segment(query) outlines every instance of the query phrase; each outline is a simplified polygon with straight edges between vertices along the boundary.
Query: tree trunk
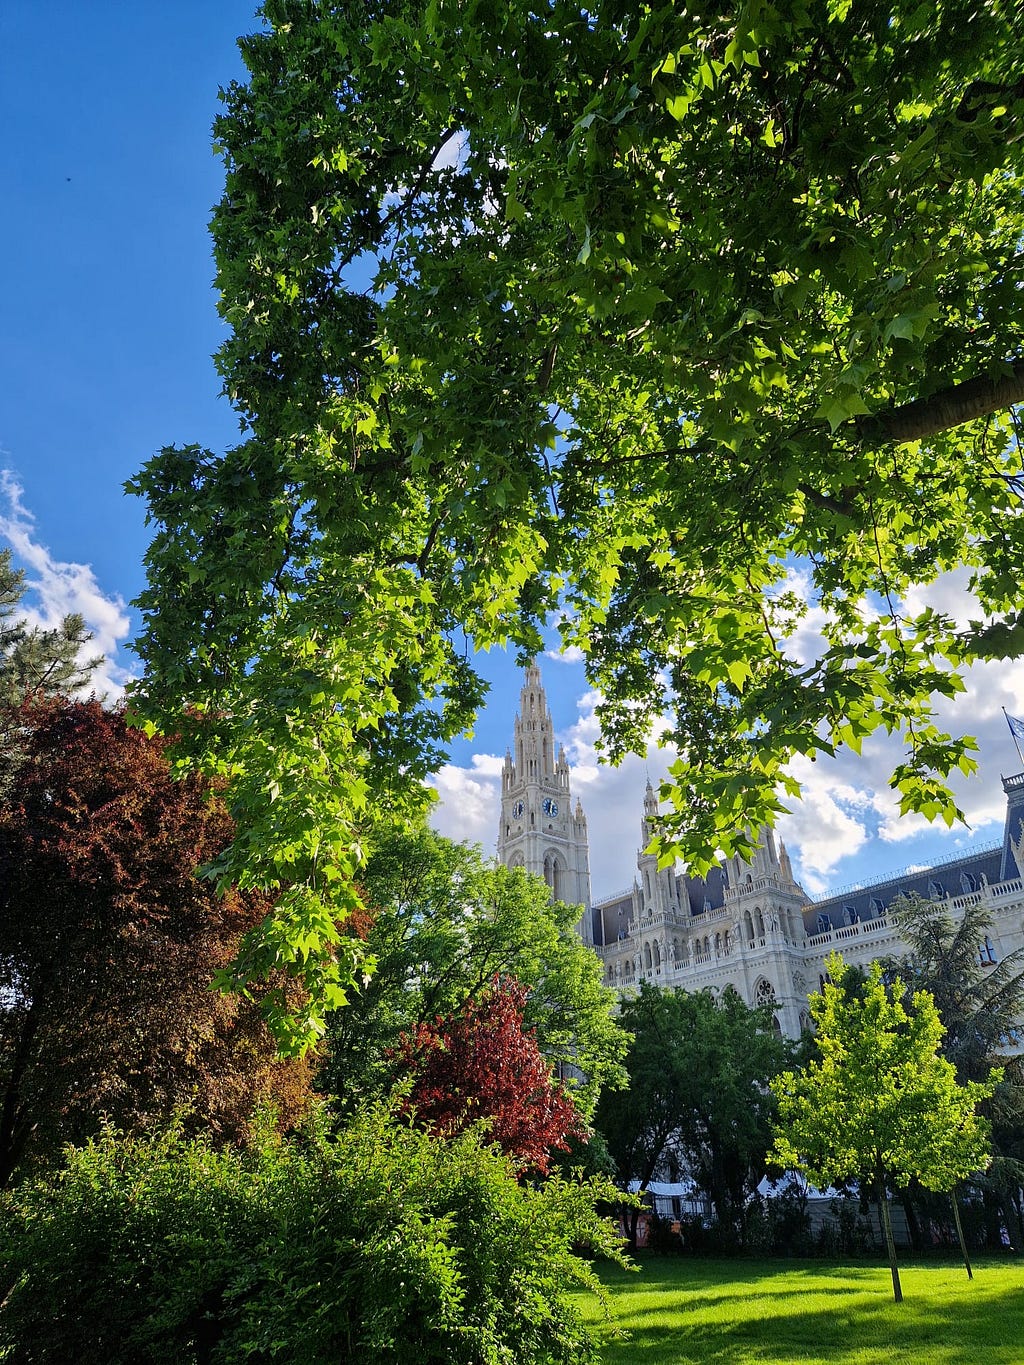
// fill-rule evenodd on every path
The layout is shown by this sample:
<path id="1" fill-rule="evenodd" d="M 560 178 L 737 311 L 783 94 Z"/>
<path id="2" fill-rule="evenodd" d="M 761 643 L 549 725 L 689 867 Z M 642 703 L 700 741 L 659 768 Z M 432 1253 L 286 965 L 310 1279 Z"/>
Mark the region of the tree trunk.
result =
<path id="1" fill-rule="evenodd" d="M 963 1232 L 955 1186 L 950 1192 L 954 1222 L 968 1278 L 973 1280 L 973 1272 Z"/>
<path id="2" fill-rule="evenodd" d="M 22 1085 L 28 1069 L 34 1039 L 38 1029 L 40 1013 L 38 1003 L 34 1000 L 26 1014 L 11 1065 L 6 1088 L 0 1108 L 0 1190 L 9 1183 L 20 1161 L 29 1129 L 28 1117 L 25 1112 L 22 1093 Z"/>
<path id="3" fill-rule="evenodd" d="M 891 1273 L 894 1297 L 896 1303 L 903 1302 L 903 1297 L 892 1227 L 889 1200 L 884 1177 L 880 1175 L 878 1179 L 878 1195 L 885 1238 Z"/>
<path id="4" fill-rule="evenodd" d="M 912 1251 L 919 1254 L 924 1248 L 921 1227 L 911 1189 L 908 1187 L 900 1191 L 900 1199 L 904 1209 Z"/>
<path id="5" fill-rule="evenodd" d="M 1002 1251 L 1002 1245 L 1000 1232 L 1001 1218 L 998 1198 L 991 1188 L 985 1187 L 982 1194 L 985 1220 L 985 1245 L 987 1249 L 994 1251 Z"/>
<path id="6" fill-rule="evenodd" d="M 1017 1208 L 1015 1198 L 1008 1192 L 1003 1192 L 1000 1197 L 1000 1202 L 1003 1218 L 1010 1243 L 1008 1250 L 1012 1252 L 1018 1252 L 1022 1249 L 1016 1225 L 1019 1221 L 1017 1214 Z"/>

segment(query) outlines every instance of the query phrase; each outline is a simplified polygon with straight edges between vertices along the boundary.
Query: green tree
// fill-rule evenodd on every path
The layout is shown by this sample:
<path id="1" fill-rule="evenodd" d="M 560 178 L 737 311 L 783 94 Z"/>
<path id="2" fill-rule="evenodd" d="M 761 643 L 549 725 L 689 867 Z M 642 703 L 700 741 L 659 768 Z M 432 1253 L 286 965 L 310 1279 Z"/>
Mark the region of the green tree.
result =
<path id="1" fill-rule="evenodd" d="M 989 1124 L 975 1112 L 978 1104 L 991 1096 L 1001 1074 L 995 1071 L 983 1082 L 958 1083 L 953 1065 L 938 1054 L 944 1030 L 932 998 L 924 991 L 915 992 L 909 1012 L 903 1005 L 903 984 L 897 979 L 887 990 L 879 963 L 873 964 L 868 975 L 849 983 L 841 956 L 832 953 L 826 965 L 831 981 L 809 1000 L 818 1054 L 803 1072 L 786 1072 L 771 1083 L 780 1110 L 771 1159 L 783 1167 L 802 1170 L 821 1189 L 839 1181 L 856 1180 L 876 1191 L 880 1204 L 896 1302 L 903 1300 L 888 1202 L 888 1183 L 904 1186 L 913 1178 L 931 1190 L 945 1190 L 988 1163 Z"/>
<path id="2" fill-rule="evenodd" d="M 1016 1226 L 1016 1238 L 1024 1239 L 1024 1221 L 1020 1208 L 1021 1188 L 1024 1183 L 1024 1058 L 1006 1050 L 1006 1041 L 1018 1033 L 1024 1019 L 1024 950 L 1018 949 L 996 962 L 991 961 L 991 916 L 983 900 L 967 900 L 955 921 L 946 904 L 912 895 L 896 897 L 887 911 L 909 947 L 909 953 L 883 961 L 883 971 L 904 981 L 908 1005 L 915 990 L 926 990 L 933 998 L 945 1029 L 939 1052 L 954 1065 L 959 1081 L 983 1081 L 995 1065 L 1002 1068 L 1003 1078 L 982 1110 L 992 1123 L 992 1163 L 981 1180 L 990 1211 L 989 1237 L 999 1240 L 997 1205 L 1001 1204 L 1008 1230 Z"/>
<path id="3" fill-rule="evenodd" d="M 523 1023 L 535 1036 L 545 1058 L 567 1084 L 582 1115 L 591 1116 L 600 1088 L 624 1080 L 621 1061 L 628 1039 L 614 1017 L 615 995 L 603 985 L 600 962 L 574 931 L 580 908 L 551 902 L 549 887 L 526 873 L 488 864 L 477 850 L 423 830 L 407 834 L 392 832 L 369 859 L 362 883 L 371 916 L 365 944 L 375 963 L 373 974 L 328 1024 L 325 1056 L 317 1080 L 322 1089 L 336 1095 L 344 1113 L 388 1093 L 401 1069 L 395 1053 L 401 1033 L 410 1033 L 442 1016 L 454 1016 L 498 979 L 514 979 L 527 989 Z"/>
<path id="4" fill-rule="evenodd" d="M 694 869 L 739 850 L 796 787 L 784 764 L 887 729 L 907 741 L 893 780 L 905 809 L 955 819 L 948 774 L 973 768 L 972 741 L 940 730 L 931 703 L 960 691 L 962 664 L 1024 648 L 1019 571 L 1024 544 L 1013 406 L 1024 398 L 1024 314 L 1020 311 L 1024 15 L 1015 0 L 922 5 L 916 0 L 805 0 L 783 8 L 751 0 L 694 6 L 467 4 L 460 0 L 266 0 L 266 30 L 241 42 L 250 79 L 230 87 L 215 131 L 228 173 L 213 225 L 221 308 L 231 330 L 216 362 L 248 438 L 220 457 L 193 445 L 162 450 L 133 482 L 155 524 L 139 649 L 147 670 L 136 704 L 180 743 L 184 761 L 230 771 L 239 837 L 224 874 L 283 889 L 276 920 L 247 944 L 251 970 L 287 959 L 330 1004 L 348 977 L 320 939 L 356 898 L 352 886 L 374 818 L 421 802 L 419 780 L 481 700 L 464 642 L 537 651 L 540 627 L 556 614 L 602 692 L 605 741 L 613 758 L 644 741 L 653 715 L 668 714 L 665 741 L 679 746 L 662 846 L 680 845 Z M 965 565 L 979 603 L 975 627 L 904 606 L 909 588 Z M 805 660 L 793 642 L 810 602 L 824 609 L 820 649 Z"/>
<path id="5" fill-rule="evenodd" d="M 80 614 L 66 615 L 59 627 L 47 630 L 31 626 L 18 614 L 24 592 L 24 572 L 13 567 L 10 550 L 0 550 L 0 704 L 9 706 L 33 695 L 72 694 L 84 688 L 101 659 L 97 658 L 83 662 L 80 653 L 91 637 Z"/>
<path id="6" fill-rule="evenodd" d="M 731 986 L 717 998 L 709 992 L 688 993 L 680 989 L 664 990 L 642 983 L 639 994 L 622 1002 L 621 1021 L 632 1037 L 625 1063 L 629 1078 L 629 1088 L 602 1096 L 595 1118 L 624 1184 L 635 1180 L 643 1193 L 662 1166 L 671 1159 L 709 1195 L 720 1223 L 731 1236 L 742 1237 L 747 1204 L 766 1170 L 766 1153 L 771 1143 L 775 1101 L 767 1086 L 789 1061 L 788 1047 L 773 1031 L 770 1010 L 748 1008 Z M 635 1247 L 636 1211 L 625 1210 L 631 1241 Z"/>

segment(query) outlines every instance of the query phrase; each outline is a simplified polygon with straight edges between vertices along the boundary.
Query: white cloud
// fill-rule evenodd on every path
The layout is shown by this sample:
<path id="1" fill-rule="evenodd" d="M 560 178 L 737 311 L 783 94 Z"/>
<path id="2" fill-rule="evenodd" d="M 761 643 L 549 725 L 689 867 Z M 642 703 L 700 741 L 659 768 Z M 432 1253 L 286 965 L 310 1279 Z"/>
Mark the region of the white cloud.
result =
<path id="1" fill-rule="evenodd" d="M 448 763 L 436 774 L 431 783 L 440 798 L 431 812 L 431 824 L 439 833 L 453 839 L 481 845 L 486 855 L 494 854 L 500 813 L 501 775 L 504 758 L 489 754 L 475 754 L 472 758 L 472 767 L 467 769 Z"/>
<path id="2" fill-rule="evenodd" d="M 456 169 L 465 163 L 468 150 L 468 133 L 464 130 L 459 130 L 446 139 L 431 164 L 431 170 Z"/>
<path id="3" fill-rule="evenodd" d="M 578 664 L 584 662 L 585 656 L 581 648 L 576 645 L 571 645 L 561 649 L 554 649 L 545 651 L 544 657 L 557 663 L 568 664 Z"/>
<path id="4" fill-rule="evenodd" d="M 0 497 L 7 510 L 0 513 L 0 536 L 9 543 L 20 566 L 25 566 L 27 598 L 18 609 L 30 625 L 45 629 L 56 629 L 67 614 L 81 614 L 93 638 L 79 655 L 84 660 L 103 655 L 102 662 L 92 676 L 88 690 L 117 699 L 133 675 L 116 661 L 119 643 L 129 635 L 130 623 L 125 603 L 118 595 L 109 596 L 102 591 L 90 566 L 57 560 L 36 538 L 35 519 L 23 504 L 23 489 L 9 469 L 0 472 Z"/>

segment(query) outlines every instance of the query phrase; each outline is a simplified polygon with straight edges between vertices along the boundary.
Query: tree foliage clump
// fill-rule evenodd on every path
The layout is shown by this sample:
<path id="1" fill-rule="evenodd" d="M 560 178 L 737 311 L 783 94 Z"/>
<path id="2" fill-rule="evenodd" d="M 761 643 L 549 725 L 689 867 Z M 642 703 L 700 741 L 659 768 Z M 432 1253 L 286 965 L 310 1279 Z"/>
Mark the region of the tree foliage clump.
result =
<path id="1" fill-rule="evenodd" d="M 394 831 L 381 837 L 359 880 L 370 912 L 365 934 L 366 950 L 375 963 L 373 973 L 345 1007 L 329 1020 L 318 1078 L 320 1088 L 333 1095 L 342 1113 L 389 1094 L 396 1082 L 396 1051 L 401 1033 L 412 1034 L 440 1017 L 455 1018 L 486 991 L 494 978 L 513 979 L 526 989 L 522 1024 L 533 1033 L 548 1065 L 561 1074 L 581 1115 L 589 1119 L 601 1088 L 621 1083 L 626 1036 L 614 1016 L 616 997 L 603 983 L 600 962 L 575 931 L 580 909 L 551 901 L 549 888 L 538 878 L 485 862 L 479 851 L 422 829 L 409 833 Z"/>
<path id="2" fill-rule="evenodd" d="M 955 922 L 946 904 L 912 895 L 895 898 L 888 912 L 910 949 L 909 953 L 881 964 L 887 976 L 897 976 L 906 986 L 905 1004 L 910 1005 L 914 991 L 927 991 L 934 1001 L 945 1030 L 939 1053 L 953 1064 L 959 1081 L 985 1081 L 995 1065 L 1003 1077 L 982 1110 L 991 1123 L 992 1162 L 987 1171 L 976 1179 L 984 1191 L 990 1241 L 999 1245 L 999 1204 L 1008 1230 L 1016 1228 L 1015 1238 L 1024 1238 L 1021 1197 L 1024 1186 L 1024 1055 L 1006 1045 L 1018 1038 L 1024 1017 L 1024 949 L 1015 950 L 994 963 L 991 943 L 992 918 L 983 899 L 967 899 Z"/>
<path id="3" fill-rule="evenodd" d="M 947 904 L 913 895 L 895 898 L 887 913 L 907 943 L 910 952 L 882 963 L 885 974 L 899 978 L 907 988 L 908 1002 L 915 991 L 924 990 L 932 997 L 945 1030 L 940 1047 L 941 1053 L 955 1066 L 959 1081 L 986 1081 L 997 1055 L 1024 1015 L 1024 949 L 1018 949 L 994 963 L 985 948 L 992 925 L 991 914 L 982 900 L 967 899 L 955 921 Z M 1022 1085 L 1022 1077 L 1015 1075 L 1015 1085 Z"/>
<path id="4" fill-rule="evenodd" d="M 1021 285 L 1024 13 L 1017 1 L 807 0 L 788 6 L 733 0 L 709 6 L 466 4 L 461 0 L 266 0 L 266 30 L 242 40 L 249 80 L 230 86 L 216 130 L 227 180 L 212 222 L 222 311 L 231 331 L 216 362 L 247 433 L 221 457 L 192 445 L 162 450 L 133 482 L 155 524 L 140 648 L 147 672 L 137 703 L 180 743 L 186 761 L 229 772 L 240 837 L 224 863 L 226 877 L 284 889 L 276 919 L 247 944 L 251 969 L 288 960 L 328 1006 L 342 992 L 352 963 L 329 943 L 339 911 L 351 907 L 363 839 L 377 812 L 418 804 L 421 779 L 481 701 L 465 642 L 537 651 L 541 626 L 556 614 L 604 695 L 603 728 L 612 757 L 644 742 L 654 715 L 669 715 L 664 738 L 679 747 L 662 846 L 680 845 L 695 869 L 738 850 L 797 788 L 785 765 L 888 730 L 907 742 L 892 779 L 905 809 L 955 819 L 948 774 L 973 767 L 972 741 L 943 732 L 931 704 L 960 690 L 963 663 L 1024 651 L 1019 568 L 1024 552 L 1014 408 L 1024 397 Z M 979 606 L 970 630 L 907 596 L 944 570 L 965 566 Z M 809 602 L 822 608 L 820 639 L 802 630 Z M 316 1007 L 298 1030 L 316 1033 Z"/>
<path id="5" fill-rule="evenodd" d="M 231 891 L 222 897 L 195 873 L 231 839 L 231 821 L 208 781 L 173 779 L 163 743 L 127 726 L 123 714 L 93 702 L 27 701 L 8 718 L 20 736 L 20 750 L 7 798 L 0 806 L 0 1186 L 23 1160 L 53 1158 L 65 1142 L 81 1142 L 97 1131 L 104 1115 L 128 1130 L 166 1119 L 178 1105 L 190 1110 L 189 1122 L 227 1141 L 244 1139 L 255 1106 L 274 1101 L 283 1126 L 297 1122 L 309 1101 L 312 1079 L 308 1061 L 282 1061 L 253 1001 L 211 991 L 211 981 L 235 956 L 242 936 L 269 909 L 265 895 Z"/>
<path id="6" fill-rule="evenodd" d="M 0 1357 L 9 1365 L 134 1365 L 143 1360 L 173 1360 L 176 1365 L 220 1365 L 286 1359 L 293 1365 L 322 1365 L 326 1361 L 368 1365 L 474 1365 L 515 1361 L 519 1365 L 589 1365 L 599 1353 L 570 1300 L 573 1289 L 600 1289 L 585 1253 L 620 1257 L 610 1226 L 595 1214 L 595 1200 L 612 1192 L 601 1182 L 578 1184 L 552 1178 L 536 1188 L 518 1181 L 509 1163 L 472 1133 L 440 1142 L 376 1109 L 339 1133 L 312 1127 L 301 1142 L 276 1140 L 267 1131 L 249 1154 L 213 1148 L 207 1139 L 187 1140 L 179 1130 L 151 1138 L 128 1138 L 109 1131 L 71 1155 L 57 1182 L 29 1181 L 0 1201 Z"/>
<path id="7" fill-rule="evenodd" d="M 404 1071 L 411 1080 L 405 1107 L 415 1121 L 439 1136 L 451 1136 L 483 1120 L 490 1139 L 523 1170 L 546 1175 L 553 1152 L 569 1150 L 568 1138 L 583 1139 L 587 1130 L 565 1086 L 556 1082 L 531 1030 L 523 1028 L 528 992 L 518 982 L 495 979 L 487 989 L 467 1001 L 457 1016 L 420 1024 L 412 1034 L 402 1034 L 399 1050 L 400 1075 Z"/>
<path id="8" fill-rule="evenodd" d="M 889 1215 L 888 1185 L 906 1186 L 913 1178 L 929 1190 L 945 1191 L 988 1164 L 990 1127 L 976 1111 L 980 1102 L 990 1098 L 1001 1074 L 995 1070 L 983 1081 L 958 1083 L 954 1066 L 938 1054 L 944 1030 L 933 1000 L 926 991 L 914 992 L 910 1009 L 904 1008 L 902 983 L 897 979 L 890 988 L 884 984 L 881 963 L 873 964 L 867 976 L 847 972 L 840 955 L 832 954 L 826 963 L 830 980 L 808 1005 L 815 1027 L 816 1054 L 803 1072 L 785 1072 L 771 1083 L 779 1108 L 772 1160 L 785 1168 L 802 1170 L 822 1190 L 837 1182 L 854 1180 L 877 1192 L 882 1210 L 896 1299 L 902 1298 Z"/>
<path id="9" fill-rule="evenodd" d="M 70 695 L 84 688 L 101 659 L 82 660 L 82 651 L 91 637 L 80 614 L 67 614 L 59 626 L 49 630 L 30 626 L 18 613 L 24 591 L 25 574 L 13 567 L 10 549 L 0 550 L 0 705 L 11 706 L 31 696 Z"/>
<path id="10" fill-rule="evenodd" d="M 670 1161 L 709 1196 L 726 1237 L 734 1241 L 742 1238 L 748 1203 L 764 1175 L 777 1104 L 768 1086 L 790 1059 L 788 1045 L 774 1033 L 769 1009 L 750 1009 L 730 986 L 718 998 L 707 991 L 662 990 L 642 983 L 639 994 L 622 1002 L 621 1022 L 632 1038 L 625 1060 L 629 1088 L 602 1095 L 595 1121 L 616 1163 L 621 1183 L 636 1181 L 642 1192 Z M 626 1218 L 635 1233 L 635 1213 Z"/>

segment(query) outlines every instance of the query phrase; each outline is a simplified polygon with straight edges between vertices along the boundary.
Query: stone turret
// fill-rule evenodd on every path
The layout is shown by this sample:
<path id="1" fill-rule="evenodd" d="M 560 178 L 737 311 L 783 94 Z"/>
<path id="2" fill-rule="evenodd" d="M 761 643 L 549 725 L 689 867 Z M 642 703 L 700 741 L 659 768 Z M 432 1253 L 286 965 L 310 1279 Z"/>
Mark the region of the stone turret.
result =
<path id="1" fill-rule="evenodd" d="M 497 849 L 499 861 L 509 867 L 520 866 L 546 880 L 555 899 L 585 907 L 579 930 L 586 943 L 594 942 L 589 912 L 591 902 L 586 820 L 578 798 L 574 807 L 570 785 L 570 769 L 563 745 L 556 745 L 553 725 L 538 666 L 533 661 L 525 670 L 519 709 L 513 724 L 513 746 L 506 753 L 502 774 L 502 802 Z"/>

